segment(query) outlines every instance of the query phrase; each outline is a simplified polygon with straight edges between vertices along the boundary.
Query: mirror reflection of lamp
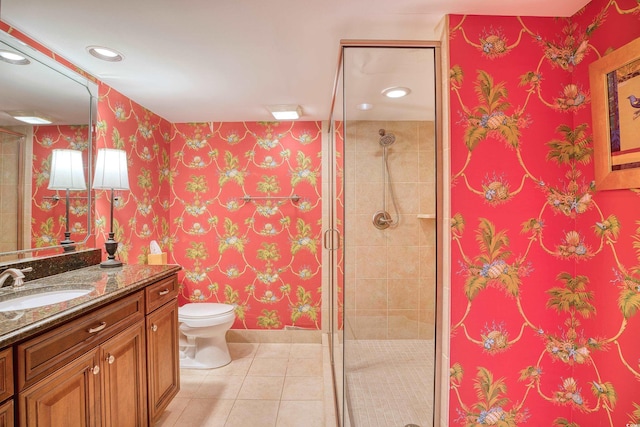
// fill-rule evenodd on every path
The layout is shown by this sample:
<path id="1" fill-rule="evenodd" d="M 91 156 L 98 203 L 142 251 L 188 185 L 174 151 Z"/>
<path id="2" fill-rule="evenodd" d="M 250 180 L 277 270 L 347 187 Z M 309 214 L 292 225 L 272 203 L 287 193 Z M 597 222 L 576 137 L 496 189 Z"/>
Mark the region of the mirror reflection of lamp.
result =
<path id="1" fill-rule="evenodd" d="M 66 190 L 66 218 L 65 239 L 60 242 L 63 247 L 65 252 L 75 251 L 74 241 L 70 240 L 70 227 L 69 208 L 70 190 L 87 190 L 84 175 L 84 170 L 81 151 L 69 149 L 54 149 L 52 152 L 52 157 L 50 175 L 48 189 L 53 190 Z"/>
<path id="2" fill-rule="evenodd" d="M 114 190 L 130 190 L 129 185 L 127 165 L 127 156 L 125 150 L 111 149 L 98 149 L 97 158 L 94 177 L 92 185 L 92 189 L 100 189 L 111 190 L 110 223 L 110 229 L 107 240 L 105 243 L 105 248 L 108 255 L 107 260 L 103 261 L 100 266 L 105 268 L 122 266 L 122 262 L 115 259 L 115 255 L 118 245 L 114 238 L 113 221 L 114 197 Z"/>

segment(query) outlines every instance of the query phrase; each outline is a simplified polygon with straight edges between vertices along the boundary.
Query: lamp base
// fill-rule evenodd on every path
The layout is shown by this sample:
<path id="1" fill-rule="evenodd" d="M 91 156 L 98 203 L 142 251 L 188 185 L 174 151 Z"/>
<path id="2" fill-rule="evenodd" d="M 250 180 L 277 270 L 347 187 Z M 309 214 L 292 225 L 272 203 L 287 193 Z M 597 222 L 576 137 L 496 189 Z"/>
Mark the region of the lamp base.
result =
<path id="1" fill-rule="evenodd" d="M 117 250 L 118 244 L 114 239 L 114 232 L 109 232 L 108 239 L 105 243 L 105 249 L 108 255 L 106 260 L 99 265 L 103 268 L 121 267 L 124 264 L 120 261 L 115 259 L 115 254 Z"/>
<path id="2" fill-rule="evenodd" d="M 64 253 L 65 252 L 71 252 L 75 250 L 75 245 L 73 245 L 74 241 L 70 240 L 70 234 L 69 232 L 65 232 L 65 239 L 59 243 L 63 246 Z"/>
<path id="3" fill-rule="evenodd" d="M 120 267 L 124 264 L 121 261 L 113 259 L 108 259 L 100 263 L 100 267 L 103 268 L 107 268 Z"/>

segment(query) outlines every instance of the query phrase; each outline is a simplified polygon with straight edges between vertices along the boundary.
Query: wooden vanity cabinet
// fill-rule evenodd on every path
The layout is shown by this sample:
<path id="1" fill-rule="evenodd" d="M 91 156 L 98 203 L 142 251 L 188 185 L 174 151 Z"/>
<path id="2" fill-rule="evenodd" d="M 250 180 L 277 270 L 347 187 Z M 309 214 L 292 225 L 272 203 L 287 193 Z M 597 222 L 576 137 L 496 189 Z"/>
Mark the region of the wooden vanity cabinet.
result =
<path id="1" fill-rule="evenodd" d="M 147 424 L 148 415 L 147 408 L 146 366 L 145 325 L 143 321 L 139 321 L 128 329 L 114 337 L 100 347 L 101 374 L 102 384 L 101 390 L 103 406 L 102 411 L 102 426 L 143 426 Z"/>
<path id="2" fill-rule="evenodd" d="M 177 277 L 174 275 L 138 291 L 17 345 L 15 349 L 17 369 L 17 415 L 20 426 L 104 426 L 133 427 L 153 425 L 162 412 L 179 390 L 178 328 L 177 317 Z"/>
<path id="3" fill-rule="evenodd" d="M 145 354 L 144 307 L 143 293 L 140 291 L 134 294 L 18 345 L 19 409 L 20 425 L 25 426 L 138 426 L 146 424 L 147 415 Z"/>
<path id="4" fill-rule="evenodd" d="M 144 426 L 147 422 L 144 321 L 139 321 L 105 342 L 96 349 L 88 352 L 43 379 L 20 394 L 20 425 L 32 427 L 43 426 Z"/>
<path id="5" fill-rule="evenodd" d="M 147 287 L 145 291 L 146 295 L 147 359 L 149 412 L 149 426 L 153 425 L 173 398 L 179 391 L 180 387 L 179 376 L 178 307 L 177 297 L 178 291 L 177 277 L 175 276 Z"/>
<path id="6" fill-rule="evenodd" d="M 99 368 L 98 352 L 94 350 L 86 353 L 61 368 L 38 383 L 19 394 L 19 412 L 20 426 L 73 426 L 82 427 L 98 425 L 100 407 L 99 400 Z"/>
<path id="7" fill-rule="evenodd" d="M 0 403 L 0 427 L 14 427 L 14 404 L 13 400 L 14 388 L 13 363 L 13 357 L 12 348 L 8 348 L 0 351 Z"/>
<path id="8" fill-rule="evenodd" d="M 0 427 L 14 427 L 14 403 L 13 399 L 12 399 L 0 405 Z"/>
<path id="9" fill-rule="evenodd" d="M 116 335 L 136 322 L 144 320 L 144 295 L 141 290 L 130 295 L 110 303 L 91 312 L 17 345 L 17 388 L 19 392 L 29 387 L 81 355 L 96 348 L 110 338 Z"/>

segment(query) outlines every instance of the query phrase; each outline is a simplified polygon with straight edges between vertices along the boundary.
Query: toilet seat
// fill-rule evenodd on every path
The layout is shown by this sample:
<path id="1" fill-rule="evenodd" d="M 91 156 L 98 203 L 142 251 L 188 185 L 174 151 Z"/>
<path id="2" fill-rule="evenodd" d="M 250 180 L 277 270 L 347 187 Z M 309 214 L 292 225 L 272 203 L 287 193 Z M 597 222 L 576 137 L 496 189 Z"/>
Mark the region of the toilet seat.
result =
<path id="1" fill-rule="evenodd" d="M 235 307 L 233 305 L 220 303 L 189 303 L 179 307 L 180 316 L 186 318 L 198 319 L 209 318 L 225 315 L 233 311 Z"/>
<path id="2" fill-rule="evenodd" d="M 179 307 L 178 313 L 178 320 L 185 323 L 189 326 L 194 327 L 199 327 L 212 326 L 231 319 L 235 318 L 234 306 L 229 304 L 217 303 L 189 303 Z"/>

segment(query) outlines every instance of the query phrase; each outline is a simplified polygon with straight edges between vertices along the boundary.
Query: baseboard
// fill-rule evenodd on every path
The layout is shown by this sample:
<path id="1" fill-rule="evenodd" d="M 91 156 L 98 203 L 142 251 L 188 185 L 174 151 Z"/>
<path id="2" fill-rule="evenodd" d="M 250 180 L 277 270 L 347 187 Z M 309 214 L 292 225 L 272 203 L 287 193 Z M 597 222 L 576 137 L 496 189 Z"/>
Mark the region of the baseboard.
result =
<path id="1" fill-rule="evenodd" d="M 322 343 L 322 331 L 318 330 L 297 329 L 287 330 L 250 330 L 232 329 L 226 332 L 226 338 L 227 342 L 242 343 Z"/>

